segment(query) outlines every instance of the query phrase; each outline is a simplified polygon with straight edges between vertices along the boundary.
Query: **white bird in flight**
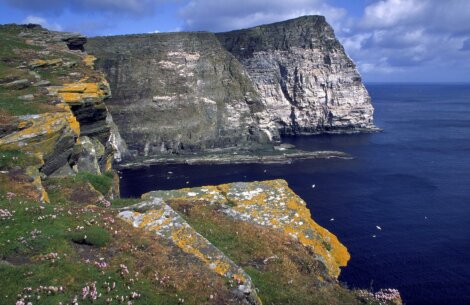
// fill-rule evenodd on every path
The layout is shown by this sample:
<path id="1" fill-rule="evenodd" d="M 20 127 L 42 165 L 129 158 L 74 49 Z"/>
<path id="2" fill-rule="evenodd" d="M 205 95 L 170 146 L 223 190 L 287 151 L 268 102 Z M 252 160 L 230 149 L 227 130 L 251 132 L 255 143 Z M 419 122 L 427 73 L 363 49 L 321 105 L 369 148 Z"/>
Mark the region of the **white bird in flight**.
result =
<path id="1" fill-rule="evenodd" d="M 382 230 L 382 228 L 381 227 L 377 225 L 376 227 L 378 230 Z"/>

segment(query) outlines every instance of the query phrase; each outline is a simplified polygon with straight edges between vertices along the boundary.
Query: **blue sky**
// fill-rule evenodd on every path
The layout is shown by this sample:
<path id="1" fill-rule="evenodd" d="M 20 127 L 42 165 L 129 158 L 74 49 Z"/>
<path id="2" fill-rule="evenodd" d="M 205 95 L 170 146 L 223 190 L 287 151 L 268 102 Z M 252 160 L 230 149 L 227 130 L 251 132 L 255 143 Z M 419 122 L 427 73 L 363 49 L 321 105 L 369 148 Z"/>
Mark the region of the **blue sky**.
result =
<path id="1" fill-rule="evenodd" d="M 154 32 L 207 30 L 212 31 L 223 31 L 247 27 L 284 20 L 304 15 L 318 14 L 325 15 L 349 54 L 357 64 L 359 70 L 366 82 L 470 82 L 470 0 L 234 0 L 51 0 L 0 0 L 0 23 L 38 23 L 50 29 L 68 31 L 78 31 L 90 36 Z"/>

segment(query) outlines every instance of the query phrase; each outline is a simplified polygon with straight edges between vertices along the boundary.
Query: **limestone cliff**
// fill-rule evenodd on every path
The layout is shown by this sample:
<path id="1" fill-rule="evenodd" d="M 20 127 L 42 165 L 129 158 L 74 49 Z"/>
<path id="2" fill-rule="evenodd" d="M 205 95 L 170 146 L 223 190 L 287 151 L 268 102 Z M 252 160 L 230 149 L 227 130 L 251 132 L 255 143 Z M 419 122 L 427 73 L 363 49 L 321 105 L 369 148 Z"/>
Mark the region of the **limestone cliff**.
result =
<path id="1" fill-rule="evenodd" d="M 216 148 L 240 148 L 254 146 L 270 141 L 272 137 L 260 132 L 260 117 L 264 117 L 264 107 L 258 94 L 240 63 L 221 46 L 214 34 L 208 33 L 164 33 L 160 34 L 135 35 L 91 38 L 85 48 L 98 58 L 97 65 L 105 71 L 111 86 L 113 97 L 106 102 L 130 152 L 135 156 L 141 156 L 209 150 Z"/>
<path id="2" fill-rule="evenodd" d="M 269 115 L 282 134 L 316 133 L 325 131 L 363 129 L 373 128 L 373 109 L 370 98 L 352 61 L 347 55 L 343 47 L 335 37 L 334 32 L 323 16 L 306 16 L 295 19 L 248 29 L 216 34 L 220 41 L 245 67 L 258 90 Z"/>

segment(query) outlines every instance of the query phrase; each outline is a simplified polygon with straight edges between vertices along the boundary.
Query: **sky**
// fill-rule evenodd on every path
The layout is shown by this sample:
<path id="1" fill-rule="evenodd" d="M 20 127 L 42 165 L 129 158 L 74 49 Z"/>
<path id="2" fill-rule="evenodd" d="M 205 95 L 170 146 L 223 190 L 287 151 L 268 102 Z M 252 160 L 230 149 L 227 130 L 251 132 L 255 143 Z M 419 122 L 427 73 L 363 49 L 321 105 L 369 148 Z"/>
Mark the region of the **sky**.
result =
<path id="1" fill-rule="evenodd" d="M 243 28 L 285 20 L 305 15 L 324 15 L 333 27 L 338 38 L 343 44 L 349 56 L 355 61 L 360 72 L 366 82 L 470 82 L 470 0 L 0 0 L 0 23 L 38 23 L 52 30 L 79 32 L 89 36 L 160 32 L 189 31 L 225 31 Z"/>

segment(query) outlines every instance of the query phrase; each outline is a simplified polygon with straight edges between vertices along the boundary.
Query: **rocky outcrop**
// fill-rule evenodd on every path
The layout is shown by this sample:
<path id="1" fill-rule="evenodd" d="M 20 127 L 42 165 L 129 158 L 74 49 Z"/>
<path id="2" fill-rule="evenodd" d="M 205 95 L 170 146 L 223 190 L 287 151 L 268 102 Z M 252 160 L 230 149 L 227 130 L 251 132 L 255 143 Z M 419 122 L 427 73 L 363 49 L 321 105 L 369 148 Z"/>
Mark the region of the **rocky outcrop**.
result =
<path id="1" fill-rule="evenodd" d="M 204 237 L 196 231 L 176 212 L 159 197 L 150 195 L 146 200 L 134 206 L 129 210 L 122 211 L 119 216 L 134 226 L 154 233 L 160 236 L 168 239 L 185 252 L 195 257 L 206 264 L 215 273 L 237 283 L 236 288 L 232 291 L 239 297 L 242 304 L 261 304 L 249 275 L 221 251 L 212 244 Z"/>
<path id="2" fill-rule="evenodd" d="M 270 181 L 229 183 L 217 186 L 208 186 L 168 191 L 158 191 L 147 193 L 142 196 L 144 200 L 159 198 L 164 201 L 169 202 L 173 201 L 195 204 L 199 202 L 204 202 L 220 206 L 225 214 L 235 219 L 257 225 L 276 229 L 290 236 L 304 245 L 312 249 L 316 256 L 326 267 L 330 275 L 336 278 L 339 274 L 341 267 L 346 265 L 350 257 L 348 251 L 338 240 L 336 236 L 317 224 L 312 218 L 305 202 L 292 191 L 285 180 L 274 180 Z M 148 210 L 148 204 L 144 203 L 134 207 L 140 211 Z"/>
<path id="3" fill-rule="evenodd" d="M 237 287 L 234 293 L 239 294 L 246 299 L 247 304 L 260 304 L 253 282 L 249 275 L 193 228 L 172 208 L 173 203 L 182 206 L 186 210 L 199 205 L 210 205 L 215 206 L 217 210 L 235 221 L 268 228 L 288 236 L 305 247 L 309 248 L 316 260 L 321 266 L 318 276 L 325 282 L 338 278 L 340 267 L 346 265 L 349 259 L 349 254 L 347 250 L 334 235 L 313 221 L 304 201 L 293 192 L 284 180 L 275 180 L 271 181 L 233 183 L 216 186 L 208 186 L 168 191 L 156 191 L 142 195 L 142 202 L 127 208 L 122 209 L 119 216 L 136 227 L 151 232 L 168 239 L 187 253 L 191 254 L 208 265 L 213 272 L 236 282 Z"/>
<path id="4" fill-rule="evenodd" d="M 248 29 L 216 34 L 219 40 L 244 66 L 257 88 L 269 115 L 282 134 L 296 134 L 324 132 L 322 131 L 365 129 L 373 128 L 373 109 L 370 98 L 352 61 L 345 52 L 343 47 L 335 37 L 334 32 L 323 16 L 307 16 L 295 19 Z"/>
<path id="5" fill-rule="evenodd" d="M 102 73 L 93 69 L 93 58 L 82 51 L 86 38 L 81 35 L 48 31 L 38 26 L 25 26 L 8 25 L 0 27 L 1 40 L 15 42 L 6 45 L 1 56 L 10 56 L 3 59 L 6 65 L 2 73 L 0 97 L 0 151 L 19 152 L 23 155 L 35 156 L 39 160 L 25 173 L 31 173 L 31 179 L 37 182 L 40 177 L 73 175 L 80 170 L 100 174 L 111 170 L 116 145 L 117 129 L 112 126 L 112 119 L 103 101 L 111 96 L 109 86 Z M 37 189 L 43 192 L 42 188 L 38 184 Z M 46 195 L 41 195 L 47 201 Z"/>
<path id="6" fill-rule="evenodd" d="M 274 137 L 260 131 L 260 118 L 265 117 L 263 105 L 258 94 L 240 63 L 222 47 L 213 33 L 165 33 L 160 34 L 137 35 L 93 38 L 86 44 L 86 49 L 98 58 L 97 65 L 104 70 L 111 85 L 113 97 L 106 102 L 109 109 L 131 154 L 135 156 L 148 156 L 161 154 L 206 151 L 213 149 L 245 148 L 261 145 Z"/>

